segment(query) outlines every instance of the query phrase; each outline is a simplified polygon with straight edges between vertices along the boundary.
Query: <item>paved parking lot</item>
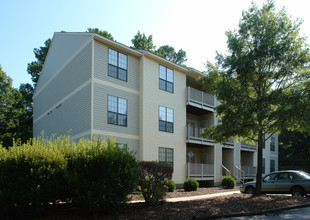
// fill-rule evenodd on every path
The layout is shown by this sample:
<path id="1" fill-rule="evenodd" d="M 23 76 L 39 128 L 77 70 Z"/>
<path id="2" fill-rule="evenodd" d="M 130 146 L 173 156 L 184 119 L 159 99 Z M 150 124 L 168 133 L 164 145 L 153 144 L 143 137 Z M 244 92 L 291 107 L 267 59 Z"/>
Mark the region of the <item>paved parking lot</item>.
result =
<path id="1" fill-rule="evenodd" d="M 239 217 L 231 218 L 226 218 L 229 219 L 238 220 L 257 219 L 268 219 L 273 220 L 284 219 L 289 220 L 310 219 L 310 207 L 304 207 L 306 208 L 302 208 L 287 210 L 280 213 L 275 213 L 266 215 L 250 216 Z"/>

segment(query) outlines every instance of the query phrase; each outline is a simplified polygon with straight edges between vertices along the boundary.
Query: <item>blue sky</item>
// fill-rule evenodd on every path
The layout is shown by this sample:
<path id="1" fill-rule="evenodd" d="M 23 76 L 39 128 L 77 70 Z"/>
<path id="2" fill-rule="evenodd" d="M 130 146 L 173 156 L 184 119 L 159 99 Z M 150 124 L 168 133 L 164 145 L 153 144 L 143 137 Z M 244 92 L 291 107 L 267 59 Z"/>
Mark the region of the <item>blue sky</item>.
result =
<path id="1" fill-rule="evenodd" d="M 18 88 L 21 83 L 31 83 L 31 79 L 26 70 L 27 64 L 35 60 L 33 49 L 43 46 L 45 40 L 52 37 L 54 32 L 62 31 L 73 32 L 84 32 L 89 27 L 106 30 L 112 34 L 115 40 L 131 47 L 131 40 L 138 30 L 148 35 L 152 34 L 154 43 L 157 47 L 167 44 L 173 46 L 177 51 L 181 48 L 186 51 L 188 60 L 185 64 L 201 71 L 205 70 L 203 63 L 207 60 L 214 61 L 215 51 L 226 52 L 226 40 L 225 31 L 236 29 L 243 10 L 247 10 L 250 5 L 251 0 L 165 0 L 75 0 L 0 0 L 0 7 L 1 11 L 0 18 L 0 64 L 2 68 L 13 80 L 13 86 Z M 284 6 L 293 19 L 298 17 L 304 19 L 301 32 L 310 37 L 310 15 L 309 11 L 310 1 L 304 0 L 276 0 L 277 9 Z M 256 0 L 258 5 L 262 4 L 263 0 Z"/>

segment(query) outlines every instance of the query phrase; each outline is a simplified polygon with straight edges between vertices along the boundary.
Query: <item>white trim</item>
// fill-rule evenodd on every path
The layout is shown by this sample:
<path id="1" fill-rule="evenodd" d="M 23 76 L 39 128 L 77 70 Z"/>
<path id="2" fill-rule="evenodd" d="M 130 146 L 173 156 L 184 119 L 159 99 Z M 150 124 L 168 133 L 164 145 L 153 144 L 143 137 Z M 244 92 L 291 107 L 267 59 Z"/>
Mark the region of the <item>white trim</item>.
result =
<path id="1" fill-rule="evenodd" d="M 58 102 L 52 107 L 50 108 L 35 119 L 34 119 L 33 123 L 35 123 L 43 117 L 46 116 L 47 113 L 54 109 L 60 104 L 64 102 L 72 96 L 78 92 L 89 84 L 91 83 L 91 79 L 90 79 L 84 83 L 72 92 L 66 96 Z"/>
<path id="2" fill-rule="evenodd" d="M 139 91 L 137 90 L 132 89 L 116 84 L 102 80 L 94 78 L 94 82 L 95 82 L 102 85 L 108 86 L 114 88 L 116 88 L 122 90 L 126 92 L 132 93 L 138 95 L 139 95 Z"/>
<path id="3" fill-rule="evenodd" d="M 115 137 L 119 137 L 131 139 L 139 140 L 139 136 L 126 134 L 113 132 L 103 131 L 97 130 L 92 131 L 95 133 L 93 134 L 107 135 L 105 136 Z"/>
<path id="4" fill-rule="evenodd" d="M 69 59 L 61 66 L 57 72 L 50 77 L 48 81 L 47 80 L 43 86 L 42 84 L 42 86 L 38 91 L 37 90 L 33 96 L 34 99 L 46 86 L 48 86 L 51 81 L 66 67 L 80 52 L 91 42 L 93 38 L 91 38 L 85 42 Z M 43 70 L 42 71 L 43 73 Z"/>
<path id="5" fill-rule="evenodd" d="M 94 40 L 92 37 L 92 62 L 91 66 L 92 64 L 91 71 L 91 133 L 93 133 L 93 129 L 94 115 L 94 64 L 95 66 L 94 61 L 95 57 L 94 55 L 95 51 Z"/>

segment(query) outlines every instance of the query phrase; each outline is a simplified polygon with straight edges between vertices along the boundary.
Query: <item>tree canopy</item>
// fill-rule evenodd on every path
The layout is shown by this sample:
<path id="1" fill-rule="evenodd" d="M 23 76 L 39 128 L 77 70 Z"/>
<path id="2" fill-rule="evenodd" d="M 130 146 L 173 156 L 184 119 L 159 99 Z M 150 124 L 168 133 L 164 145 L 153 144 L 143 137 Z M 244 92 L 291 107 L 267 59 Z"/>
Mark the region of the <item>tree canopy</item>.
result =
<path id="1" fill-rule="evenodd" d="M 134 48 L 137 49 L 145 50 L 147 51 L 154 52 L 155 49 L 155 45 L 153 43 L 153 37 L 152 35 L 146 36 L 145 33 L 141 34 L 139 30 L 138 32 L 131 41 L 133 45 Z"/>
<path id="2" fill-rule="evenodd" d="M 30 74 L 32 78 L 34 88 L 35 88 L 42 70 L 43 66 L 45 60 L 51 43 L 51 39 L 49 38 L 44 42 L 44 46 L 42 46 L 39 48 L 34 48 L 33 52 L 34 52 L 36 60 L 28 64 L 27 70 L 28 74 Z"/>
<path id="3" fill-rule="evenodd" d="M 153 37 L 152 35 L 146 36 L 145 33 L 141 34 L 139 30 L 138 32 L 131 41 L 132 41 L 133 47 L 133 48 L 137 49 L 144 50 L 151 52 L 163 58 L 178 64 L 181 65 L 185 62 L 187 61 L 186 54 L 186 52 L 182 49 L 180 49 L 177 53 L 175 50 L 172 46 L 166 45 L 159 47 L 156 51 L 156 47 L 153 42 Z"/>
<path id="4" fill-rule="evenodd" d="M 23 98 L 21 93 L 16 89 L 12 87 L 12 79 L 6 75 L 6 73 L 2 69 L 0 65 L 0 144 L 5 147 L 13 146 L 13 139 L 18 140 L 23 136 L 23 130 L 21 129 L 23 117 L 25 114 L 25 106 L 23 102 Z"/>
<path id="5" fill-rule="evenodd" d="M 159 47 L 159 48 L 155 53 L 160 56 L 168 60 L 178 64 L 183 64 L 186 60 L 187 62 L 186 53 L 183 49 L 180 49 L 177 53 L 174 48 L 168 45 L 166 45 Z"/>
<path id="6" fill-rule="evenodd" d="M 310 57 L 309 48 L 304 37 L 299 36 L 301 20 L 292 21 L 284 9 L 277 12 L 273 1 L 269 1 L 259 9 L 253 2 L 248 11 L 244 11 L 237 30 L 226 32 L 228 52 L 227 54 L 217 54 L 215 66 L 208 61 L 207 68 L 207 76 L 200 79 L 201 83 L 213 91 L 220 103 L 216 108 L 216 112 L 220 120 L 220 123 L 204 130 L 202 135 L 209 135 L 217 142 L 224 142 L 231 138 L 238 141 L 256 141 L 258 146 L 258 158 L 256 182 L 256 194 L 261 194 L 262 162 L 262 149 L 263 137 L 269 138 L 271 134 L 279 132 L 283 128 L 306 130 L 309 125 L 310 100 L 309 91 L 309 69 Z"/>
<path id="7" fill-rule="evenodd" d="M 111 40 L 115 40 L 114 39 L 111 33 L 108 32 L 104 30 L 101 30 L 97 28 L 89 28 L 88 27 L 87 32 L 94 33 L 96 33 Z"/>

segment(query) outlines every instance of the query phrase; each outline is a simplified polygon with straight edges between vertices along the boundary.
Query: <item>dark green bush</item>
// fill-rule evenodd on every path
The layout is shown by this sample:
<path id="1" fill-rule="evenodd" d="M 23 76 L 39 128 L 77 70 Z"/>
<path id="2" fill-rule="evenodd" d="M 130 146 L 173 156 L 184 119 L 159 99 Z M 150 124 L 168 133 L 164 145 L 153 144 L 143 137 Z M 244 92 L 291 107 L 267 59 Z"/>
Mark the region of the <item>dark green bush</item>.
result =
<path id="1" fill-rule="evenodd" d="M 229 176 L 225 176 L 222 178 L 221 185 L 224 187 L 222 188 L 226 188 L 230 189 L 235 187 L 236 183 L 235 179 L 233 177 Z"/>
<path id="2" fill-rule="evenodd" d="M 176 186 L 173 180 L 169 179 L 168 179 L 166 184 L 168 188 L 168 192 L 174 192 L 174 191 L 176 188 Z"/>
<path id="3" fill-rule="evenodd" d="M 198 187 L 199 187 L 199 183 L 197 182 L 198 181 L 192 178 L 189 178 L 185 180 L 184 185 L 184 187 L 183 185 L 185 191 L 197 191 Z"/>
<path id="4" fill-rule="evenodd" d="M 0 154 L 0 201 L 1 213 L 4 213 L 14 207 L 18 207 L 29 206 L 31 203 L 31 208 L 36 211 L 40 211 L 41 205 L 62 198 L 64 179 L 64 174 L 66 165 L 66 161 L 63 154 L 53 146 L 44 146 L 44 144 L 37 145 L 39 141 L 35 140 L 30 145 L 30 143 L 20 146 L 14 143 L 14 146 L 7 149 L 2 148 Z"/>
<path id="5" fill-rule="evenodd" d="M 45 139 L 44 137 L 34 140 L 30 143 L 22 145 L 16 144 L 12 147 L 8 149 L 0 148 L 0 218 L 26 218 L 25 212 L 32 214 L 43 207 L 42 205 L 59 200 L 66 201 L 67 199 L 72 200 L 73 204 L 81 210 L 93 213 L 95 216 L 99 211 L 116 212 L 127 202 L 127 195 L 135 189 L 138 178 L 138 167 L 135 159 L 133 155 L 125 149 L 117 148 L 112 140 L 106 142 L 99 140 L 82 140 L 77 144 L 70 141 L 70 137 L 64 136 L 64 137 Z M 21 210 L 22 217 L 14 214 L 15 210 Z M 26 217 L 34 219 L 35 215 Z M 12 212 L 15 216 L 11 216 Z"/>
<path id="6" fill-rule="evenodd" d="M 172 175 L 172 170 L 171 166 L 165 163 L 157 162 L 140 162 L 139 165 L 139 186 L 141 187 L 141 191 L 146 203 L 146 204 L 151 205 L 159 204 L 159 203 L 163 202 L 167 192 L 168 188 L 166 184 L 166 179 L 171 179 Z"/>
<path id="7" fill-rule="evenodd" d="M 114 141 L 110 140 L 106 142 L 99 140 L 97 142 L 93 141 L 91 144 L 89 140 L 82 140 L 78 145 L 66 150 L 66 157 L 68 161 L 67 170 L 67 178 L 69 185 L 72 190 L 72 200 L 73 204 L 95 215 L 102 211 L 106 212 L 115 213 L 121 209 L 125 205 L 128 200 L 127 195 L 135 189 L 137 181 L 138 172 L 136 160 L 132 154 L 123 148 L 116 147 Z"/>

